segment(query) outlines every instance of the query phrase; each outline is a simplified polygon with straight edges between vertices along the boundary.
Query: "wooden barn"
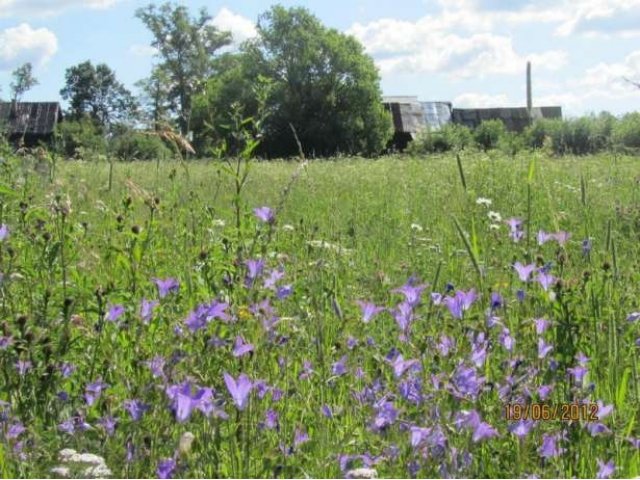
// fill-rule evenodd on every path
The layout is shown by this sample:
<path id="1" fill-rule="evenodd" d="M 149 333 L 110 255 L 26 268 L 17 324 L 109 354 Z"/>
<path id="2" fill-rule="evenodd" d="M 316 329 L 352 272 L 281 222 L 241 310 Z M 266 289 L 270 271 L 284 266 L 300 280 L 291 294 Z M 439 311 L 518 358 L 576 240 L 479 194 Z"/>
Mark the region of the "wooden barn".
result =
<path id="1" fill-rule="evenodd" d="M 482 121 L 498 119 L 502 121 L 505 125 L 507 131 L 518 132 L 522 132 L 533 121 L 540 119 L 562 119 L 562 110 L 560 106 L 531 107 L 531 114 L 527 107 L 497 108 L 454 108 L 452 111 L 452 119 L 453 123 L 461 124 L 473 129 L 477 127 Z"/>
<path id="2" fill-rule="evenodd" d="M 17 146 L 35 147 L 43 143 L 50 144 L 57 124 L 62 120 L 62 110 L 59 102 L 0 102 L 0 134 L 5 134 L 9 141 Z"/>
<path id="3" fill-rule="evenodd" d="M 433 130 L 437 130 L 451 121 L 451 103 L 447 102 L 429 102 L 419 101 L 417 96 L 387 96 L 383 98 L 383 103 L 386 109 L 391 113 L 394 127 L 394 135 L 390 142 L 390 146 L 395 149 L 400 151 L 404 150 L 410 141 L 414 139 L 417 133 L 423 128 L 428 127 Z"/>

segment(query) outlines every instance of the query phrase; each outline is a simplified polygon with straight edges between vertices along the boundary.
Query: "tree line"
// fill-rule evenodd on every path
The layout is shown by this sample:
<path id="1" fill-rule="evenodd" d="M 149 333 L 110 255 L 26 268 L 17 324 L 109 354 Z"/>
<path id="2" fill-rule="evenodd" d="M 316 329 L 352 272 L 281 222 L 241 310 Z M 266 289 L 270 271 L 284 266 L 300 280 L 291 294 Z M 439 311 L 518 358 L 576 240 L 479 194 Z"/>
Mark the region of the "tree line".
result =
<path id="1" fill-rule="evenodd" d="M 375 155 L 383 151 L 392 133 L 390 115 L 383 109 L 379 76 L 373 62 L 355 38 L 326 27 L 305 8 L 285 8 L 277 5 L 258 17 L 256 37 L 231 50 L 231 32 L 221 31 L 210 23 L 212 18 L 204 8 L 192 17 L 187 7 L 168 2 L 161 5 L 151 4 L 136 11 L 135 15 L 151 33 L 156 60 L 149 76 L 135 84 L 139 95 L 135 95 L 118 80 L 114 71 L 105 63 L 95 64 L 88 60 L 68 68 L 60 95 L 69 105 L 60 131 L 70 153 L 82 142 L 98 148 L 102 137 L 134 137 L 141 126 L 148 131 L 172 129 L 191 141 L 200 156 L 222 151 L 230 154 L 239 147 L 238 128 L 261 138 L 256 154 L 266 157 L 284 157 L 298 155 L 301 147 L 305 155 L 329 156 L 341 153 Z M 16 100 L 37 82 L 32 76 L 30 63 L 15 71 L 12 99 Z M 147 137 L 133 141 L 138 144 L 153 142 Z"/>

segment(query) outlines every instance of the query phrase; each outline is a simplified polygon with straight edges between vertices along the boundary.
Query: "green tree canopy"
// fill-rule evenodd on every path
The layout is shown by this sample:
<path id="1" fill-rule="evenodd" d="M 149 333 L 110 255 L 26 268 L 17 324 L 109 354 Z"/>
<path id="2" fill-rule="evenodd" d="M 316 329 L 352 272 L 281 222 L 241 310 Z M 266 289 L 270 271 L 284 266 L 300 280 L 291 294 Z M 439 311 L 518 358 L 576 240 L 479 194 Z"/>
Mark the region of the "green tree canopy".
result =
<path id="1" fill-rule="evenodd" d="M 137 107 L 134 97 L 116 78 L 115 73 L 105 64 L 93 65 L 89 60 L 68 68 L 65 75 L 65 86 L 60 92 L 62 98 L 70 102 L 69 114 L 77 120 L 88 116 L 101 125 L 108 126 L 117 121 L 128 121 L 134 115 Z"/>
<path id="2" fill-rule="evenodd" d="M 190 128 L 192 100 L 195 94 L 201 91 L 206 81 L 213 73 L 213 62 L 215 53 L 222 47 L 231 43 L 231 33 L 221 32 L 210 23 L 211 18 L 204 8 L 200 10 L 198 18 L 190 18 L 187 7 L 165 3 L 159 6 L 151 4 L 136 11 L 136 15 L 147 27 L 153 35 L 152 46 L 156 48 L 161 62 L 158 67 L 166 74 L 166 82 L 169 87 L 166 100 L 177 117 L 181 132 L 185 135 Z"/>
<path id="3" fill-rule="evenodd" d="M 32 74 L 32 63 L 26 63 L 12 72 L 13 79 L 14 79 L 10 86 L 12 94 L 12 100 L 17 102 L 21 100 L 22 95 L 32 88 L 34 86 L 38 85 L 38 81 Z"/>
<path id="4" fill-rule="evenodd" d="M 323 156 L 344 153 L 378 154 L 384 147 L 391 134 L 391 121 L 381 102 L 379 76 L 372 59 L 364 53 L 362 45 L 354 38 L 325 27 L 307 9 L 276 6 L 260 17 L 257 25 L 258 37 L 242 46 L 240 53 L 220 58 L 217 64 L 219 74 L 209 80 L 205 93 L 198 98 L 195 115 L 200 131 L 206 131 L 205 125 L 219 126 L 224 124 L 232 103 L 239 102 L 243 107 L 247 116 L 255 114 L 256 104 L 252 90 L 260 77 L 268 78 L 272 83 L 267 103 L 269 115 L 265 122 L 264 138 L 260 152 L 269 157 L 283 157 L 297 155 L 298 147 L 289 125 L 294 127 L 306 154 Z M 219 134 L 224 136 L 224 132 L 217 128 Z"/>

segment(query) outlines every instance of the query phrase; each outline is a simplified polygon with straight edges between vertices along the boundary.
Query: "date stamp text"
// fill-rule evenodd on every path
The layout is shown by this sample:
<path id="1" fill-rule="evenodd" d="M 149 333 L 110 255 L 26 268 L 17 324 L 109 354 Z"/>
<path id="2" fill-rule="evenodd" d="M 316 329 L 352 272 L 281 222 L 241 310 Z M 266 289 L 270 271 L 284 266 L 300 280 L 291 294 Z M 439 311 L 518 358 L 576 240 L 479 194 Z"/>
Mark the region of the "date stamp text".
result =
<path id="1" fill-rule="evenodd" d="M 563 403 L 557 404 L 533 403 L 508 403 L 503 406 L 506 421 L 513 421 L 529 420 L 538 421 L 561 421 L 565 422 L 574 421 L 594 422 L 598 421 L 598 412 L 599 406 L 595 403 Z"/>

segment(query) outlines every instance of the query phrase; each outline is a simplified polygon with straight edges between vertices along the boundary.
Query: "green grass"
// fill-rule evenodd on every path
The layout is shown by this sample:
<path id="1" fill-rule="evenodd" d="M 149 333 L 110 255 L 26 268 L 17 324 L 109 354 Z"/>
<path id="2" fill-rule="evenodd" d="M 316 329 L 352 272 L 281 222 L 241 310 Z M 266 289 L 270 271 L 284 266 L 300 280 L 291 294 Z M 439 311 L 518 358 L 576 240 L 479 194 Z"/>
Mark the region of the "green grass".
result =
<path id="1" fill-rule="evenodd" d="M 265 477 L 340 476 L 339 454 L 379 456 L 375 467 L 381 477 L 407 477 L 414 464 L 422 476 L 505 477 L 535 475 L 546 477 L 595 477 L 598 460 L 616 462 L 616 476 L 639 476 L 639 452 L 626 438 L 640 436 L 637 349 L 638 325 L 625 319 L 638 309 L 640 213 L 638 158 L 611 156 L 549 158 L 535 152 L 509 159 L 493 153 L 422 158 L 345 159 L 310 162 L 305 168 L 295 162 L 255 162 L 241 198 L 241 229 L 236 229 L 233 182 L 218 163 L 113 163 L 58 162 L 54 174 L 39 173 L 31 159 L 7 159 L 0 174 L 0 222 L 9 226 L 10 234 L 0 245 L 0 315 L 3 320 L 0 335 L 12 343 L 0 351 L 0 400 L 6 401 L 4 429 L 20 421 L 27 431 L 0 443 L 0 472 L 5 476 L 47 476 L 63 447 L 102 455 L 116 477 L 154 477 L 159 461 L 173 456 L 184 431 L 196 436 L 190 453 L 178 455 L 177 477 Z M 513 400 L 554 405 L 585 400 L 614 406 L 613 413 L 601 421 L 611 432 L 592 437 L 582 422 L 541 421 L 523 440 L 509 432 L 504 410 L 507 374 L 517 380 Z M 428 286 L 415 313 L 407 343 L 399 340 L 400 329 L 391 314 L 384 312 L 363 324 L 357 299 L 393 308 L 403 299 L 393 291 L 413 275 Z M 176 422 L 164 387 L 187 381 L 214 389 L 216 400 L 229 416 L 226 421 L 194 411 L 187 423 Z M 283 394 L 279 402 L 253 391 L 247 410 L 237 410 L 223 381 L 223 372 L 262 380 Z M 245 260 L 262 257 L 266 272 L 281 266 L 286 274 L 279 284 L 292 284 L 294 294 L 281 301 L 258 280 L 254 289 L 244 286 Z M 215 320 L 193 335 L 183 321 L 197 305 L 216 299 L 229 303 L 235 322 Z M 448 282 L 457 290 L 476 289 L 480 297 L 460 320 L 429 300 L 432 292 L 444 293 Z M 486 379 L 478 397 L 456 398 L 447 386 L 461 361 Z M 513 262 L 551 264 L 551 273 L 562 280 L 545 293 L 537 282 L 521 283 L 512 267 Z M 366 388 L 393 403 L 398 418 L 380 432 L 371 427 L 377 412 L 373 401 L 358 402 L 353 394 Z M 474 443 L 471 430 L 455 426 L 455 413 L 474 408 L 499 436 Z M 176 277 L 181 289 L 161 299 L 148 326 L 139 317 L 139 300 L 159 297 L 153 278 Z M 409 426 L 441 429 L 448 442 L 443 452 L 425 442 L 413 449 Z M 385 357 L 393 347 L 421 364 L 421 371 L 404 373 L 399 381 Z M 250 306 L 269 297 L 279 321 L 270 336 Z M 564 454 L 545 460 L 539 454 L 543 435 L 565 434 Z M 567 374 L 579 352 L 590 358 L 583 388 L 577 388 Z M 542 337 L 555 348 L 540 360 L 533 319 L 544 317 L 553 323 Z M 402 397 L 399 382 L 419 378 L 425 400 L 416 404 Z M 500 292 L 506 305 L 495 312 L 503 326 L 488 327 L 485 318 L 492 292 Z M 471 338 L 483 331 L 489 342 L 485 361 L 471 362 Z M 281 207 L 273 228 L 254 219 L 253 207 Z M 88 384 L 100 378 L 109 386 L 91 407 L 82 398 Z M 79 415 L 93 428 L 72 434 L 60 432 L 58 424 Z M 254 354 L 237 358 L 230 353 L 236 334 L 255 345 Z M 537 231 L 572 233 L 564 247 L 553 241 L 538 246 Z M 135 422 L 123 406 L 128 399 L 140 399 L 150 408 Z M 145 362 L 159 355 L 166 358 L 165 379 L 153 377 Z M 524 238 L 514 243 L 505 221 L 513 216 L 523 221 Z M 455 339 L 456 348 L 447 356 L 436 348 L 442 334 Z M 310 440 L 285 456 L 297 429 L 308 433 Z M 123 305 L 127 312 L 115 322 L 103 321 L 110 305 Z M 109 414 L 120 422 L 111 436 L 96 422 Z M 279 429 L 261 428 L 269 408 L 279 415 Z M 554 384 L 553 394 L 543 403 L 535 393 L 541 384 Z M 499 340 L 507 327 L 516 344 L 510 353 Z M 78 367 L 69 378 L 63 378 L 58 368 L 65 361 Z M 334 375 L 332 365 L 346 355 L 346 375 Z M 16 361 L 29 360 L 33 368 L 19 376 Z M 228 340 L 228 346 L 214 347 L 206 343 L 213 336 Z M 309 378 L 299 379 L 305 360 L 314 368 Z M 591 254 L 583 255 L 582 240 L 592 240 Z M 332 420 L 321 413 L 323 404 L 334 410 Z M 475 202 L 480 196 L 491 199 L 490 207 Z M 515 298 L 520 288 L 527 292 L 523 303 Z M 500 213 L 502 221 L 491 221 L 489 211 Z M 127 461 L 127 444 L 136 449 Z M 57 398 L 65 390 L 68 401 Z"/>

